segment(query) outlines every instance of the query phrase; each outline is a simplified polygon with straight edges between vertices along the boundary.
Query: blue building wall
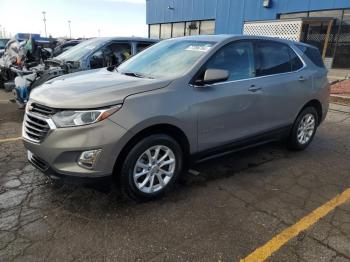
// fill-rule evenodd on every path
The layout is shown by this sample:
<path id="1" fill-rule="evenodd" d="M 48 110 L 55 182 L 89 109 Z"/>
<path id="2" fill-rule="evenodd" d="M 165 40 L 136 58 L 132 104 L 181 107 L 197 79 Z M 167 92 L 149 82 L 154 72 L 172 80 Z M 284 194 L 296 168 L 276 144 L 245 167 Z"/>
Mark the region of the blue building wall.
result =
<path id="1" fill-rule="evenodd" d="M 265 20 L 276 19 L 279 14 L 297 12 L 321 10 L 338 9 L 350 8 L 350 0 L 272 0 L 272 6 L 269 8 L 263 8 L 263 0 L 146 0 L 147 12 L 146 16 L 147 24 L 200 20 L 212 19 L 216 19 L 216 33 L 242 33 L 244 21 Z M 174 8 L 169 10 L 168 5 Z"/>

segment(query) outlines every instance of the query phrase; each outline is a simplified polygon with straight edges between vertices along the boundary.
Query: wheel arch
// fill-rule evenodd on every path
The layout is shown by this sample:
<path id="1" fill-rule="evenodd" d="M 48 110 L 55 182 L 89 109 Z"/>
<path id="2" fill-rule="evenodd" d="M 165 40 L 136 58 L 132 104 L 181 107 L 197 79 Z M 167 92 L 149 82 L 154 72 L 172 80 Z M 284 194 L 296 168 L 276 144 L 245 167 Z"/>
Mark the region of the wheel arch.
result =
<path id="1" fill-rule="evenodd" d="M 122 149 L 119 154 L 115 162 L 114 166 L 113 175 L 119 175 L 123 162 L 128 153 L 135 144 L 145 137 L 154 134 L 164 134 L 168 135 L 174 139 L 178 142 L 183 152 L 184 169 L 189 165 L 190 147 L 190 143 L 184 131 L 178 127 L 174 125 L 170 124 L 156 124 L 151 126 L 150 126 L 141 130 L 131 137 Z"/>
<path id="2" fill-rule="evenodd" d="M 315 108 L 317 112 L 318 122 L 317 124 L 319 125 L 321 122 L 323 118 L 323 111 L 322 105 L 320 101 L 316 99 L 313 99 L 306 103 L 301 109 L 298 114 L 299 115 L 305 108 L 310 106 Z"/>

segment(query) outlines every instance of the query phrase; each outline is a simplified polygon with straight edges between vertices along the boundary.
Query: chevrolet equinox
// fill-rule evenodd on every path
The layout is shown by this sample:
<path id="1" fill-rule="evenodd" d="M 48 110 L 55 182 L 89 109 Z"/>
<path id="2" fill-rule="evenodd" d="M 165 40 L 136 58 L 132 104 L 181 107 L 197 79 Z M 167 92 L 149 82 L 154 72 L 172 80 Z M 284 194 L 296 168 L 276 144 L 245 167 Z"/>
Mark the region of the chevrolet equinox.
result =
<path id="1" fill-rule="evenodd" d="M 28 151 L 28 159 L 38 169 L 53 178 L 99 178 L 113 175 L 118 178 L 123 191 L 130 197 L 141 201 L 158 197 L 171 188 L 184 167 L 195 161 L 270 141 L 285 138 L 290 149 L 303 150 L 310 144 L 320 123 L 324 120 L 328 110 L 329 92 L 327 73 L 318 49 L 306 44 L 272 38 L 248 36 L 217 35 L 213 36 L 192 36 L 165 40 L 149 48 L 128 60 L 115 69 L 105 68 L 65 75 L 47 82 L 32 92 L 27 106 L 23 127 L 23 142 Z"/>

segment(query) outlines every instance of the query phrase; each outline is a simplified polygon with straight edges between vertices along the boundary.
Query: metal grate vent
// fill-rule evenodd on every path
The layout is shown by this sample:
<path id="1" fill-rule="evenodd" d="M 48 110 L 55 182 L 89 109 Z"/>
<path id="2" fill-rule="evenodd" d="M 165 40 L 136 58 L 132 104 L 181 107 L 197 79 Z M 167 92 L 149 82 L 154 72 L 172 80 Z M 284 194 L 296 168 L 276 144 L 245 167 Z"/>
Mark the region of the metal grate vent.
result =
<path id="1" fill-rule="evenodd" d="M 302 26 L 302 21 L 265 21 L 261 22 L 246 22 L 244 25 L 243 34 L 248 35 L 265 36 L 274 37 L 296 41 L 300 41 L 300 38 Z"/>

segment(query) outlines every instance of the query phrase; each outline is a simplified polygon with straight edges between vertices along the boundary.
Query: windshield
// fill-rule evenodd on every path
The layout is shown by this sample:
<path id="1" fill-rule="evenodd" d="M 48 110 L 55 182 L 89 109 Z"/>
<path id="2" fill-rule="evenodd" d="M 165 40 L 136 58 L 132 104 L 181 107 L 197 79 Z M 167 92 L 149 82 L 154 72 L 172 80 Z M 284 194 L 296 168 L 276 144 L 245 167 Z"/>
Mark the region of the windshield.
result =
<path id="1" fill-rule="evenodd" d="M 10 40 L 6 39 L 0 39 L 0 49 L 4 49 L 6 45 L 6 43 Z"/>
<path id="2" fill-rule="evenodd" d="M 93 39 L 87 40 L 73 47 L 56 57 L 54 58 L 56 59 L 64 61 L 78 61 L 83 58 L 86 54 L 90 52 L 96 48 L 96 46 L 99 46 L 101 42 L 106 41 L 102 38 L 95 38 Z"/>
<path id="3" fill-rule="evenodd" d="M 161 42 L 147 49 L 124 63 L 118 67 L 118 72 L 126 74 L 133 74 L 157 78 L 177 77 L 182 75 L 186 72 L 215 44 L 215 42 L 209 42 L 190 40 L 185 40 L 181 41 L 177 40 L 170 40 Z"/>

